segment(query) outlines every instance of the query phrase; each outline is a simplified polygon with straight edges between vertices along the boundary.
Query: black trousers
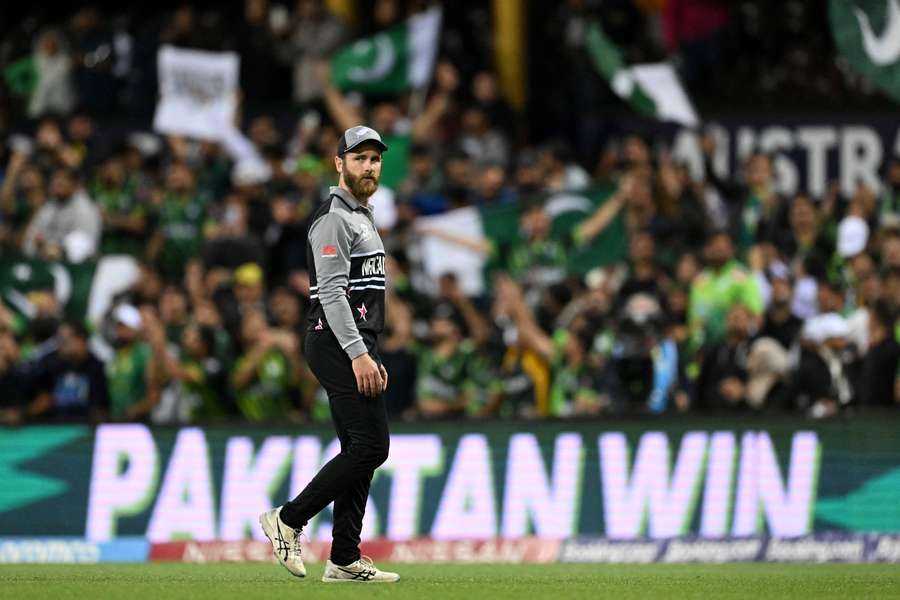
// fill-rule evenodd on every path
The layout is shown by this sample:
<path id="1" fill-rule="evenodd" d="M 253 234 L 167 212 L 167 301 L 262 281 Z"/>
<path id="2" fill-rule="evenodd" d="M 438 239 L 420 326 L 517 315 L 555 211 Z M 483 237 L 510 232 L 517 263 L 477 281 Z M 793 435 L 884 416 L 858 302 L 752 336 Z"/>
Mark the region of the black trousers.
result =
<path id="1" fill-rule="evenodd" d="M 382 393 L 375 397 L 365 397 L 358 391 L 350 360 L 330 331 L 308 332 L 304 342 L 304 353 L 313 373 L 327 392 L 331 413 L 342 451 L 324 466 L 296 498 L 284 505 L 280 517 L 289 526 L 299 529 L 333 501 L 333 541 L 330 558 L 336 565 L 347 565 L 359 559 L 360 534 L 370 486 L 375 469 L 388 458 L 389 437 L 385 404 Z M 380 364 L 375 336 L 366 332 L 362 333 L 371 357 Z"/>

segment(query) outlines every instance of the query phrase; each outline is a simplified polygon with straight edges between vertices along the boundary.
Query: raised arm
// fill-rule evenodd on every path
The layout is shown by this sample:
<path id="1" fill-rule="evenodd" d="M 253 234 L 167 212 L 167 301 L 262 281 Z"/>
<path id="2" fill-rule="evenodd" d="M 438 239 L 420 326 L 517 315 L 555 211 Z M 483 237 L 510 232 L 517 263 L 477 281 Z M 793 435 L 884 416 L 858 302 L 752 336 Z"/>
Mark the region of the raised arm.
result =
<path id="1" fill-rule="evenodd" d="M 422 236 L 433 236 L 443 240 L 466 248 L 486 256 L 491 253 L 492 247 L 489 241 L 482 239 L 472 238 L 462 235 L 445 231 L 437 228 L 424 225 L 417 225 L 416 232 Z"/>
<path id="2" fill-rule="evenodd" d="M 435 139 L 435 132 L 440 121 L 447 112 L 452 102 L 452 95 L 459 86 L 459 77 L 456 68 L 447 61 L 438 65 L 435 73 L 436 89 L 435 93 L 430 99 L 424 109 L 414 120 L 412 126 L 412 139 L 417 142 L 427 142 Z"/>
<path id="3" fill-rule="evenodd" d="M 554 352 L 553 340 L 536 322 L 523 298 L 521 288 L 511 279 L 507 277 L 500 277 L 497 281 L 497 293 L 503 297 L 508 308 L 509 314 L 518 329 L 519 340 L 522 345 L 533 350 L 547 360 L 551 360 Z"/>
<path id="4" fill-rule="evenodd" d="M 342 92 L 335 86 L 331 77 L 330 64 L 326 61 L 322 61 L 316 64 L 316 74 L 320 83 L 325 104 L 328 111 L 339 131 L 346 130 L 363 122 L 363 115 L 347 101 Z"/>
<path id="5" fill-rule="evenodd" d="M 575 229 L 575 238 L 578 243 L 588 243 L 603 231 L 615 218 L 623 207 L 627 197 L 631 192 L 633 184 L 633 175 L 626 174 L 621 177 L 617 191 L 593 212 L 594 213 L 577 225 Z"/>

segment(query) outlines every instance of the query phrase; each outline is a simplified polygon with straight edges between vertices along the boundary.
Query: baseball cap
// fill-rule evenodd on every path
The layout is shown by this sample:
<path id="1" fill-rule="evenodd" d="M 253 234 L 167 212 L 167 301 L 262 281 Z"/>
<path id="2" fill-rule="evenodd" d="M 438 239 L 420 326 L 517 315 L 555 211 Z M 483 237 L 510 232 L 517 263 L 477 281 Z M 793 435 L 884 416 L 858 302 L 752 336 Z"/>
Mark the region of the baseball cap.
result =
<path id="1" fill-rule="evenodd" d="M 864 250 L 868 241 L 869 233 L 869 228 L 865 220 L 857 216 L 848 216 L 841 221 L 838 227 L 837 249 L 840 256 L 846 258 L 857 255 Z"/>
<path id="2" fill-rule="evenodd" d="M 341 136 L 338 144 L 337 155 L 342 156 L 347 152 L 352 150 L 364 142 L 369 141 L 376 143 L 380 148 L 382 152 L 387 151 L 388 147 L 383 142 L 380 135 L 373 129 L 369 127 L 360 125 L 347 129 Z"/>
<path id="3" fill-rule="evenodd" d="M 236 269 L 234 276 L 234 282 L 239 285 L 250 287 L 256 287 L 262 283 L 263 275 L 262 269 L 255 263 L 245 263 Z"/>
<path id="4" fill-rule="evenodd" d="M 142 318 L 140 312 L 135 306 L 128 304 L 123 304 L 116 307 L 113 314 L 115 321 L 131 329 L 140 329 L 142 325 Z"/>

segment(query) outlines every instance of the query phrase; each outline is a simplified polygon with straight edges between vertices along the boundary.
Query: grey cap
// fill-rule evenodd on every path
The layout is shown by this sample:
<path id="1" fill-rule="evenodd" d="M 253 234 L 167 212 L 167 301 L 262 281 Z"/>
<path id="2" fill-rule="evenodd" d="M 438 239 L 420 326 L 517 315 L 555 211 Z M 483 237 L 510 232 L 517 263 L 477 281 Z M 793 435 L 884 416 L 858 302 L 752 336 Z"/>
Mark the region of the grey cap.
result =
<path id="1" fill-rule="evenodd" d="M 339 140 L 337 152 L 338 156 L 342 156 L 347 152 L 352 150 L 364 142 L 369 141 L 376 143 L 380 148 L 382 152 L 389 150 L 382 140 L 380 135 L 372 128 L 365 126 L 356 126 L 348 129 L 343 133 Z"/>

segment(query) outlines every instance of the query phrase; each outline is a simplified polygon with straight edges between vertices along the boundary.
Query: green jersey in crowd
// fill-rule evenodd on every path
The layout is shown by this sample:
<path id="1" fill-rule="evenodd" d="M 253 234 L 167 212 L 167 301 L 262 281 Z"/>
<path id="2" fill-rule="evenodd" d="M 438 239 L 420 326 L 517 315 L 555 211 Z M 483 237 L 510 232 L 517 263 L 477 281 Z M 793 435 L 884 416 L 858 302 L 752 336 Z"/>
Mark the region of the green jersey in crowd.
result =
<path id="1" fill-rule="evenodd" d="M 111 417 L 116 418 L 124 417 L 128 409 L 144 400 L 147 392 L 147 379 L 152 353 L 150 348 L 145 342 L 136 342 L 126 347 L 117 349 L 112 359 L 107 363 L 106 368 Z"/>
<path id="2" fill-rule="evenodd" d="M 726 318 L 729 309 L 736 304 L 742 304 L 757 316 L 763 312 L 763 302 L 758 283 L 753 275 L 735 260 L 727 262 L 718 272 L 708 267 L 696 278 L 690 290 L 689 307 L 689 321 L 692 331 L 692 343 L 696 349 L 705 344 L 713 344 L 719 342 L 724 337 Z"/>
<path id="3" fill-rule="evenodd" d="M 146 208 L 139 202 L 136 192 L 138 185 L 135 178 L 129 178 L 122 187 L 108 187 L 99 182 L 95 183 L 91 190 L 91 194 L 101 212 L 105 215 L 120 217 L 139 217 L 146 216 Z M 140 237 L 115 228 L 104 227 L 100 250 L 100 255 L 115 254 L 127 254 L 133 256 L 138 256 L 142 255 L 146 241 Z"/>
<path id="4" fill-rule="evenodd" d="M 553 335 L 554 353 L 551 360 L 552 376 L 549 404 L 549 415 L 557 417 L 568 416 L 576 412 L 576 407 L 599 406 L 601 402 L 599 381 L 600 371 L 589 364 L 586 356 L 579 366 L 571 363 L 567 358 L 566 349 L 571 333 L 561 328 Z"/>
<path id="5" fill-rule="evenodd" d="M 208 359 L 202 364 L 194 359 L 189 359 L 184 362 L 185 368 L 190 372 L 194 382 L 180 381 L 181 390 L 193 408 L 192 413 L 193 418 L 220 418 L 226 416 L 227 412 L 212 381 L 220 372 L 219 362 L 215 359 Z"/>
<path id="6" fill-rule="evenodd" d="M 451 403 L 457 402 L 463 394 L 470 394 L 469 385 L 469 372 L 475 345 L 470 341 L 466 340 L 459 343 L 454 352 L 446 357 L 439 356 L 433 347 L 422 345 L 416 345 L 414 349 L 417 359 L 417 370 L 416 397 L 421 400 L 430 400 Z"/>
<path id="7" fill-rule="evenodd" d="M 478 416 L 484 408 L 496 402 L 498 396 L 503 395 L 503 382 L 499 375 L 498 370 L 495 365 L 499 361 L 487 353 L 476 348 L 471 354 L 467 367 L 467 381 L 466 386 L 470 392 L 469 401 L 467 405 L 467 413 L 471 416 Z"/>
<path id="8" fill-rule="evenodd" d="M 235 390 L 235 399 L 239 410 L 246 419 L 257 422 L 283 418 L 290 412 L 289 388 L 291 384 L 290 369 L 287 358 L 280 352 L 275 349 L 267 353 L 258 366 L 253 380 L 241 389 Z M 247 359 L 247 355 L 243 355 L 235 362 L 235 371 L 239 370 Z"/>
<path id="9" fill-rule="evenodd" d="M 566 272 L 568 257 L 567 244 L 563 241 L 553 238 L 532 240 L 523 240 L 510 248 L 507 263 L 509 275 L 517 281 L 526 281 L 532 285 L 541 285 L 558 282 L 563 278 Z"/>
<path id="10" fill-rule="evenodd" d="M 203 229 L 206 219 L 206 203 L 201 195 L 167 195 L 159 208 L 158 217 L 164 243 L 159 260 L 160 269 L 166 277 L 180 279 L 185 265 L 189 259 L 199 254 L 203 239 Z"/>

